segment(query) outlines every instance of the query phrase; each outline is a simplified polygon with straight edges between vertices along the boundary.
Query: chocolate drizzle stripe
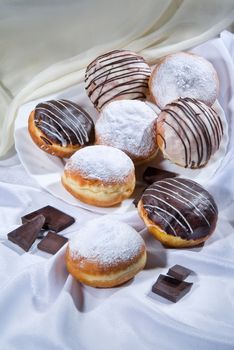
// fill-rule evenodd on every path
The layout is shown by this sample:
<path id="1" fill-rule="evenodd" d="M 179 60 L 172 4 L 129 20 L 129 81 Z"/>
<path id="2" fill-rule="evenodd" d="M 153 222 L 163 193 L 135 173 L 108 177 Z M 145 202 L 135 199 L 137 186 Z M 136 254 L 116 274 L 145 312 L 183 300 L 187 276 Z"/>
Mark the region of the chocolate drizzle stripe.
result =
<path id="1" fill-rule="evenodd" d="M 184 147 L 185 159 L 185 164 L 187 168 L 188 165 L 188 151 L 185 143 L 183 139 L 175 128 L 174 126 L 173 126 L 165 120 L 164 122 L 170 127 L 171 127 L 179 138 Z M 190 141 L 188 141 L 189 143 L 190 145 Z M 190 147 L 191 149 L 191 144 Z"/>
<path id="2" fill-rule="evenodd" d="M 146 190 L 143 195 L 143 197 L 150 196 L 153 198 L 157 199 L 158 201 L 162 202 L 179 214 L 179 215 L 186 224 L 189 229 L 192 235 L 193 231 L 193 230 L 189 223 L 181 212 L 176 208 L 166 201 L 159 197 L 155 196 L 151 194 L 147 194 L 147 190 L 148 191 L 151 189 L 146 189 Z"/>
<path id="3" fill-rule="evenodd" d="M 158 181 L 160 182 L 164 182 L 168 184 L 186 192 L 193 196 L 198 198 L 200 197 L 207 201 L 210 205 L 211 206 L 214 213 L 217 213 L 217 209 L 215 208 L 210 200 L 201 193 L 198 192 L 183 183 L 183 184 L 177 180 L 173 178 L 170 179 L 169 178 L 167 182 L 163 181 L 165 180 Z M 177 186 L 172 183 L 172 185 L 171 182 L 176 182 L 177 184 Z M 182 186 L 183 187 L 178 186 L 178 184 Z M 182 188 L 185 187 L 186 189 Z M 186 190 L 187 189 L 189 190 Z"/>
<path id="4" fill-rule="evenodd" d="M 198 161 L 197 164 L 200 164 L 202 159 L 203 159 L 203 154 L 202 139 L 197 127 L 194 121 L 190 118 L 189 114 L 186 114 L 186 111 L 183 111 L 195 129 L 198 133 L 200 140 L 200 144 L 201 150 L 200 150 L 198 141 L 192 129 L 186 121 L 179 114 L 172 110 L 166 108 L 165 112 L 167 112 L 178 124 L 182 130 L 186 139 L 187 139 L 189 146 L 188 150 L 186 147 L 186 151 L 188 155 L 189 152 L 189 160 L 185 163 L 185 167 L 188 167 L 191 163 L 192 151 L 190 139 L 188 134 L 185 129 L 182 125 L 177 119 L 178 118 L 183 121 L 186 126 L 191 133 L 195 141 L 197 150 L 198 157 Z M 179 103 L 173 103 L 169 105 L 180 107 Z"/>
<path id="5" fill-rule="evenodd" d="M 177 219 L 174 215 L 166 210 L 162 209 L 162 208 L 155 205 L 145 204 L 143 206 L 147 211 L 147 208 L 156 209 L 161 211 L 170 217 L 174 218 L 172 219 L 175 220 L 186 232 L 187 230 L 187 229 L 183 224 L 182 222 Z M 156 214 L 158 215 L 158 211 Z M 174 232 L 174 229 L 173 230 Z M 177 237 L 177 234 L 176 235 Z"/>
<path id="6" fill-rule="evenodd" d="M 115 87 L 112 87 L 98 95 L 96 99 L 94 100 L 93 101 L 94 105 L 97 105 L 99 100 L 106 94 L 118 88 L 118 87 L 122 87 L 126 85 L 129 86 L 131 86 L 126 89 L 124 89 L 119 92 L 115 95 L 114 96 L 119 96 L 123 94 L 124 92 L 129 91 L 132 93 L 141 93 L 141 91 L 133 91 L 141 87 L 147 87 L 147 84 L 142 82 L 144 82 L 144 80 L 137 79 L 132 81 L 127 84 L 125 82 L 121 83 L 115 85 Z M 88 95 L 91 97 L 92 93 Z M 132 88 L 132 85 L 135 85 L 137 86 L 134 86 Z M 113 96 L 111 98 L 112 100 Z M 140 84 L 138 85 L 135 84 Z"/>
<path id="7" fill-rule="evenodd" d="M 205 145 L 207 149 L 207 156 L 205 160 L 206 162 L 209 159 L 212 153 L 212 143 L 211 136 L 205 123 L 206 122 L 202 120 L 204 119 L 191 107 L 187 101 L 186 97 L 185 99 L 179 99 L 180 104 L 184 104 L 184 107 L 180 106 L 180 107 L 185 114 L 186 114 L 186 112 L 191 115 L 192 120 L 194 120 L 200 127 L 201 134 L 199 134 L 201 142 L 202 151 L 203 153 L 203 142 L 201 136 L 203 136 L 205 140 Z M 198 166 L 200 166 L 203 156 L 202 157 L 199 163 L 198 161 Z M 193 102 L 196 106 L 196 100 L 195 100 Z M 198 131 L 199 133 L 199 128 Z"/>
<path id="8" fill-rule="evenodd" d="M 206 217 L 204 215 L 195 204 L 191 202 L 188 198 L 181 196 L 180 194 L 173 191 L 162 186 L 161 186 L 157 183 L 158 184 L 154 184 L 154 188 L 151 189 L 151 191 L 158 191 L 156 192 L 167 194 L 165 195 L 169 196 L 177 201 L 178 201 L 184 204 L 190 208 L 191 208 L 191 206 L 197 211 L 199 212 L 197 214 L 194 210 L 195 215 L 200 216 L 202 216 L 206 222 L 209 227 L 210 225 L 210 224 Z M 155 187 L 158 187 L 164 189 L 164 191 L 156 189 Z M 174 194 L 171 194 L 172 193 Z M 181 198 L 183 199 L 180 199 Z"/>
<path id="9" fill-rule="evenodd" d="M 144 91 L 148 89 L 148 82 L 151 72 L 150 68 L 147 65 L 142 57 L 122 50 L 117 50 L 98 57 L 88 66 L 85 74 L 86 90 L 88 90 L 88 95 L 95 107 L 101 108 L 108 102 L 113 99 L 122 95 L 135 94 L 135 98 L 146 98 Z M 128 89 L 124 89 L 125 85 Z M 114 96 L 110 96 L 113 92 Z M 120 90 L 122 86 L 123 90 Z M 117 90 L 117 93 L 114 91 Z"/>
<path id="10" fill-rule="evenodd" d="M 85 137 L 86 142 L 88 140 L 88 136 L 86 131 L 81 123 L 67 107 L 63 103 L 58 100 L 56 102 L 63 106 L 67 111 L 70 115 L 69 121 L 72 125 L 72 127 L 69 125 L 68 127 L 72 130 L 75 135 L 77 139 L 80 144 L 83 144 L 83 140 L 82 136 Z M 56 105 L 50 102 L 47 102 L 47 104 L 53 108 L 65 118 L 68 118 L 68 115 L 57 107 Z M 67 125 L 64 120 L 65 119 L 62 119 L 63 123 Z M 77 130 L 78 134 L 77 134 L 73 128 L 73 127 Z M 75 121 L 71 119 L 74 118 L 75 120 Z M 79 123 L 79 127 L 78 125 Z"/>
<path id="11" fill-rule="evenodd" d="M 160 217 L 166 222 L 173 232 L 176 237 L 177 235 L 177 234 L 175 230 L 172 225 L 171 225 L 169 221 L 168 221 L 158 212 L 157 211 L 157 215 Z M 158 210 L 162 210 L 161 211 L 166 213 L 168 216 L 168 212 L 159 207 L 151 205 L 146 205 L 142 206 L 147 210 L 147 208 L 151 208 L 155 209 L 154 208 Z M 171 214 L 170 214 L 173 218 L 175 220 L 181 225 L 181 223 Z"/>

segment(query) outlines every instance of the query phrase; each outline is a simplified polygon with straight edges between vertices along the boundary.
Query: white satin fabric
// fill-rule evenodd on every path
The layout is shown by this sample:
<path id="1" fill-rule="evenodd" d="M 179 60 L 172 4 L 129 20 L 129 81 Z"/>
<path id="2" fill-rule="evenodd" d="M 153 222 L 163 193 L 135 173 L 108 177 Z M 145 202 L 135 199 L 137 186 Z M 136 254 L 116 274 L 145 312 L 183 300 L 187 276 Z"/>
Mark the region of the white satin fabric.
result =
<path id="1" fill-rule="evenodd" d="M 24 253 L 6 241 L 6 233 L 20 223 L 20 217 L 25 213 L 48 204 L 55 206 L 76 217 L 76 223 L 63 233 L 70 238 L 87 221 L 99 215 L 66 204 L 45 192 L 25 173 L 15 154 L 0 162 L 0 219 L 1 225 L 0 236 L 0 311 L 1 349 L 8 350 L 60 350 L 82 349 L 87 350 L 99 349 L 106 350 L 152 349 L 168 350 L 175 349 L 230 350 L 234 348 L 234 182 L 233 174 L 234 168 L 234 78 L 234 35 L 224 31 L 219 37 L 197 47 L 193 51 L 201 54 L 212 62 L 217 70 L 220 78 L 220 91 L 219 100 L 228 118 L 230 138 L 229 146 L 221 168 L 210 182 L 207 188 L 214 196 L 219 208 L 219 218 L 217 228 L 203 248 L 198 248 L 178 250 L 165 248 L 148 234 L 136 211 L 125 214 L 119 218 L 135 227 L 146 241 L 148 253 L 147 267 L 132 280 L 121 287 L 109 289 L 97 289 L 85 286 L 73 279 L 66 271 L 64 259 L 65 247 L 52 257 L 38 251 L 35 245 L 29 253 Z M 154 295 L 149 291 L 160 273 L 165 273 L 173 264 L 181 264 L 195 271 L 196 275 L 187 278 L 195 283 L 189 294 L 175 304 Z"/>
<path id="2" fill-rule="evenodd" d="M 150 64 L 155 63 L 156 59 L 168 53 L 187 49 L 213 37 L 233 22 L 234 16 L 234 0 L 143 0 L 84 0 L 54 0 L 50 2 L 46 1 L 26 0 L 16 1 L 0 0 L 0 146 L 0 157 L 4 155 L 13 144 L 13 137 L 14 121 L 19 107 L 26 102 L 39 98 L 74 85 L 84 80 L 84 70 L 88 63 L 98 55 L 109 50 L 119 48 L 127 48 L 142 54 Z"/>

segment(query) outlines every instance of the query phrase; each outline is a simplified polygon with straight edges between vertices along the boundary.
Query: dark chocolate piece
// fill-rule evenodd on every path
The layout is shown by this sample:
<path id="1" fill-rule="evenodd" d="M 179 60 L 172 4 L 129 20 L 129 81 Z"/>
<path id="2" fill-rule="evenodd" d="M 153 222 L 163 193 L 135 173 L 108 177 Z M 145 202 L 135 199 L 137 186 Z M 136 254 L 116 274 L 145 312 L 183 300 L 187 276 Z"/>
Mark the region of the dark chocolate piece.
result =
<path id="1" fill-rule="evenodd" d="M 39 215 L 35 217 L 30 221 L 25 223 L 13 231 L 9 233 L 8 234 L 8 240 L 19 246 L 27 252 L 35 241 L 45 222 L 45 218 L 43 215 Z"/>
<path id="2" fill-rule="evenodd" d="M 180 265 L 176 264 L 168 270 L 167 274 L 181 281 L 185 280 L 192 272 L 193 271 L 189 269 Z"/>
<path id="3" fill-rule="evenodd" d="M 146 186 L 143 190 L 138 193 L 133 201 L 134 206 L 137 207 L 140 200 L 142 196 L 142 195 L 147 187 Z"/>
<path id="4" fill-rule="evenodd" d="M 41 214 L 45 217 L 45 224 L 43 225 L 43 229 L 48 230 L 48 229 L 57 232 L 59 232 L 63 230 L 71 225 L 75 222 L 75 219 L 69 215 L 53 207 L 48 205 L 35 211 L 28 214 L 22 217 L 22 223 L 28 222 L 29 221 L 36 216 L 36 215 Z"/>
<path id="5" fill-rule="evenodd" d="M 176 173 L 152 167 L 147 167 L 143 174 L 143 179 L 146 183 L 151 184 L 157 181 L 164 180 L 162 179 L 169 178 L 173 178 L 179 175 Z"/>
<path id="6" fill-rule="evenodd" d="M 194 283 L 189 283 L 184 281 L 180 281 L 171 277 L 163 275 L 159 275 L 158 279 L 152 287 L 152 292 L 161 296 L 172 302 L 176 302 L 178 301 L 189 292 L 193 284 Z"/>
<path id="7" fill-rule="evenodd" d="M 50 231 L 38 244 L 37 246 L 38 248 L 39 249 L 46 252 L 50 254 L 55 254 L 68 240 L 67 238 Z"/>

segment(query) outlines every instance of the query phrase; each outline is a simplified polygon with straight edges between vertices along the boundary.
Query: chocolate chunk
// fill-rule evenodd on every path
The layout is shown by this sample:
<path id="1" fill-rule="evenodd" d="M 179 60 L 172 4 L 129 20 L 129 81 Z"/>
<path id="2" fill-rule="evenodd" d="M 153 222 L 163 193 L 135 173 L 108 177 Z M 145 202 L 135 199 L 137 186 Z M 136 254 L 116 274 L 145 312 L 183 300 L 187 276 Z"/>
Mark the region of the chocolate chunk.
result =
<path id="1" fill-rule="evenodd" d="M 168 171 L 151 167 L 147 167 L 143 174 L 143 179 L 146 183 L 151 184 L 152 184 L 157 181 L 163 180 L 165 178 L 172 178 L 177 176 L 178 174 Z"/>
<path id="2" fill-rule="evenodd" d="M 43 215 L 39 215 L 35 217 L 30 221 L 25 223 L 13 231 L 9 233 L 8 234 L 8 240 L 16 244 L 26 251 L 27 252 L 30 248 L 36 239 L 45 222 L 45 218 Z"/>
<path id="3" fill-rule="evenodd" d="M 137 207 L 140 200 L 142 196 L 142 195 L 147 187 L 146 186 L 143 190 L 138 193 L 133 201 L 134 206 Z"/>
<path id="4" fill-rule="evenodd" d="M 68 240 L 67 238 L 57 234 L 53 232 L 48 232 L 48 234 L 39 242 L 37 246 L 38 248 L 39 249 L 46 252 L 50 254 L 55 254 Z"/>
<path id="5" fill-rule="evenodd" d="M 29 221 L 36 216 L 36 215 L 41 214 L 45 217 L 45 224 L 43 225 L 43 229 L 48 230 L 48 229 L 57 232 L 61 232 L 59 231 L 63 230 L 71 225 L 75 222 L 75 219 L 69 215 L 53 207 L 48 205 L 35 211 L 28 214 L 22 217 L 22 223 L 28 222 Z"/>
<path id="6" fill-rule="evenodd" d="M 181 281 L 185 280 L 188 276 L 188 275 L 192 273 L 192 270 L 191 270 L 187 268 L 177 264 L 178 265 L 175 265 L 168 270 L 167 274 Z"/>
<path id="7" fill-rule="evenodd" d="M 189 292 L 193 284 L 194 283 L 189 283 L 184 281 L 180 281 L 171 277 L 163 275 L 159 275 L 158 279 L 152 287 L 152 292 L 161 296 L 172 302 L 176 302 Z"/>

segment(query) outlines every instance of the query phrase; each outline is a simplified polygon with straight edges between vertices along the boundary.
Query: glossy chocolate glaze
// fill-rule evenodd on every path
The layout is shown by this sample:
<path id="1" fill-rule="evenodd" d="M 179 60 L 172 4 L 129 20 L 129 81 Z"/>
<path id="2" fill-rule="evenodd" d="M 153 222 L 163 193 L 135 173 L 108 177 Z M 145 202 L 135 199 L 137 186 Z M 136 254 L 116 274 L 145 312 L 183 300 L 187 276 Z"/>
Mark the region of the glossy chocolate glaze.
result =
<path id="1" fill-rule="evenodd" d="M 146 189 L 142 197 L 142 201 L 143 207 L 146 211 L 150 220 L 152 220 L 156 225 L 160 226 L 162 230 L 171 235 L 180 237 L 187 240 L 203 238 L 212 233 L 216 225 L 218 210 L 215 202 L 213 198 L 202 186 L 191 180 L 180 178 L 167 179 L 169 178 L 154 183 Z"/>
<path id="2" fill-rule="evenodd" d="M 43 133 L 45 135 L 40 137 L 46 144 L 50 144 L 54 143 L 65 147 L 69 145 L 75 145 L 83 146 L 94 142 L 94 124 L 91 118 L 86 111 L 72 101 L 60 99 L 61 100 L 52 100 L 40 103 L 35 107 L 34 120 L 35 124 Z"/>
<path id="3" fill-rule="evenodd" d="M 85 76 L 86 88 L 89 97 L 96 108 L 100 109 L 107 103 L 117 98 L 136 99 L 145 99 L 148 88 L 148 81 L 151 71 L 143 58 L 128 51 L 122 50 L 114 50 L 98 57 L 92 62 L 91 62 L 87 68 Z"/>
<path id="4" fill-rule="evenodd" d="M 223 127 L 219 115 L 211 108 L 204 108 L 204 104 L 197 100 L 190 98 L 179 98 L 178 100 L 167 105 L 162 111 L 167 113 L 171 118 L 168 120 L 164 120 L 164 123 L 168 125 L 175 133 L 183 145 L 185 157 L 185 167 L 199 167 L 207 163 L 211 156 L 219 147 L 223 133 Z M 197 161 L 195 161 L 192 153 L 191 143 L 195 143 L 197 157 Z M 167 146 L 166 138 L 158 132 L 158 136 L 163 139 L 165 151 Z M 195 109 L 195 106 L 199 110 L 199 114 Z M 180 111 L 180 114 L 176 111 L 177 107 Z M 181 131 L 179 134 L 178 130 L 178 126 Z"/>

